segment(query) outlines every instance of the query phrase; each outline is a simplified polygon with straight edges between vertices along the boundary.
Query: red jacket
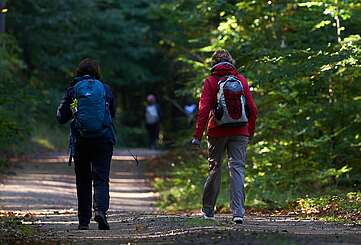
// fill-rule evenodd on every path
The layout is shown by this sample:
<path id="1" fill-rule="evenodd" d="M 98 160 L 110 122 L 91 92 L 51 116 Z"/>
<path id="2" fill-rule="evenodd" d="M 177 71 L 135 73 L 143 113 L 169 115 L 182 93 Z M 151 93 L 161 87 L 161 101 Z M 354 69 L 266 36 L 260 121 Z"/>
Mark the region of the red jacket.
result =
<path id="1" fill-rule="evenodd" d="M 238 136 L 254 136 L 257 111 L 256 106 L 249 88 L 246 78 L 238 73 L 233 65 L 229 63 L 220 63 L 212 68 L 212 73 L 204 82 L 199 103 L 199 108 L 197 118 L 195 131 L 194 138 L 201 140 L 204 130 L 208 121 L 208 136 L 213 137 Z M 250 113 L 248 125 L 244 126 L 237 127 L 223 126 L 217 126 L 215 121 L 211 112 L 214 107 L 216 103 L 217 97 L 217 90 L 219 77 L 225 76 L 228 75 L 234 75 L 241 81 L 244 88 L 246 98 Z"/>

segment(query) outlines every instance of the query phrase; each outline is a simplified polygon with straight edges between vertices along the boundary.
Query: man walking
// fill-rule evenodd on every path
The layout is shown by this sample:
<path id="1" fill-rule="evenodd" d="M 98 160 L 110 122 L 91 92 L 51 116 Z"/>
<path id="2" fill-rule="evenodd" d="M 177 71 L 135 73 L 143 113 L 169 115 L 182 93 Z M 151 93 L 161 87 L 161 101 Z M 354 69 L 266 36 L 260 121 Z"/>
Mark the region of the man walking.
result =
<path id="1" fill-rule="evenodd" d="M 204 186 L 202 211 L 205 218 L 214 219 L 214 210 L 221 183 L 221 165 L 225 151 L 227 151 L 230 176 L 230 206 L 233 216 L 233 221 L 242 225 L 245 213 L 244 204 L 245 199 L 244 186 L 244 173 L 246 157 L 246 148 L 250 137 L 254 136 L 256 117 L 256 106 L 252 97 L 246 78 L 238 73 L 234 65 L 234 61 L 230 54 L 227 50 L 222 49 L 216 51 L 212 56 L 212 62 L 211 75 L 205 79 L 202 90 L 199 105 L 199 111 L 197 116 L 196 127 L 192 144 L 199 145 L 205 128 L 208 122 L 208 152 L 209 174 Z"/>
<path id="2" fill-rule="evenodd" d="M 146 127 L 148 134 L 148 141 L 149 149 L 154 150 L 156 149 L 157 142 L 159 137 L 160 128 L 161 112 L 159 104 L 157 103 L 155 95 L 151 94 L 147 96 L 147 103 L 148 103 L 145 108 L 145 115 Z"/>

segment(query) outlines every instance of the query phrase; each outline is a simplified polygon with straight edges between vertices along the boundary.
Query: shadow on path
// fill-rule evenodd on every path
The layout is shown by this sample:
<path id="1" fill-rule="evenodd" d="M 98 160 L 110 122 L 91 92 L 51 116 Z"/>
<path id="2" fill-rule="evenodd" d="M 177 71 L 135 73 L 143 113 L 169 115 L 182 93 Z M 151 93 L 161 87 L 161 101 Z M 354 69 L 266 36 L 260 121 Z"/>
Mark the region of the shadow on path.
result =
<path id="1" fill-rule="evenodd" d="M 298 219 L 290 217 L 261 217 L 251 216 L 247 217 L 244 225 L 236 225 L 231 222 L 231 217 L 226 215 L 218 215 L 216 221 L 204 220 L 198 216 L 180 215 L 164 215 L 159 213 L 155 206 L 157 195 L 151 187 L 149 181 L 154 173 L 146 171 L 145 167 L 147 160 L 161 153 L 145 151 L 140 149 L 134 151 L 142 161 L 138 168 L 126 151 L 116 151 L 113 159 L 111 173 L 111 205 L 108 217 L 111 228 L 110 232 L 97 230 L 97 224 L 92 221 L 88 231 L 77 231 L 76 195 L 74 169 L 66 164 L 67 156 L 59 153 L 38 156 L 28 161 L 22 161 L 15 164 L 6 178 L 0 180 L 0 212 L 31 213 L 32 215 L 24 216 L 23 223 L 39 228 L 41 232 L 20 243 L 27 244 L 51 244 L 97 244 L 101 243 L 114 244 L 243 244 L 360 244 L 361 238 L 361 227 L 357 225 L 340 224 Z M 3 244 L 13 244 L 10 238 Z M 0 235 L 0 245 L 2 240 Z"/>
<path id="2" fill-rule="evenodd" d="M 67 164 L 68 156 L 63 153 L 51 153 L 44 155 L 40 155 L 26 161 L 17 162 L 9 171 L 10 175 L 1 180 L 0 187 L 0 210 L 14 212 L 39 214 L 42 213 L 75 212 L 77 206 L 75 182 L 74 165 L 70 167 Z M 126 212 L 133 211 L 150 212 L 155 211 L 155 203 L 157 195 L 151 187 L 149 183 L 152 173 L 145 172 L 144 166 L 149 158 L 159 155 L 161 152 L 135 149 L 134 152 L 141 161 L 140 165 L 136 166 L 135 161 L 131 161 L 132 158 L 127 151 L 115 151 L 113 158 L 111 169 L 110 194 L 111 199 L 110 206 L 110 211 L 121 211 Z"/>
<path id="3" fill-rule="evenodd" d="M 98 231 L 96 224 L 92 222 L 88 231 L 82 231 L 76 230 L 77 220 L 75 216 L 66 214 L 38 217 L 38 221 L 34 220 L 27 223 L 35 225 L 44 231 L 42 238 L 57 244 L 97 244 L 101 243 L 110 244 L 313 244 L 317 245 L 328 244 L 360 244 L 361 230 L 359 226 L 320 222 L 308 220 L 302 220 L 286 217 L 257 217 L 253 216 L 247 217 L 244 225 L 232 224 L 230 215 L 218 215 L 216 221 L 204 220 L 198 216 L 178 215 L 166 215 L 150 213 L 130 212 L 113 212 L 109 214 L 110 231 Z"/>

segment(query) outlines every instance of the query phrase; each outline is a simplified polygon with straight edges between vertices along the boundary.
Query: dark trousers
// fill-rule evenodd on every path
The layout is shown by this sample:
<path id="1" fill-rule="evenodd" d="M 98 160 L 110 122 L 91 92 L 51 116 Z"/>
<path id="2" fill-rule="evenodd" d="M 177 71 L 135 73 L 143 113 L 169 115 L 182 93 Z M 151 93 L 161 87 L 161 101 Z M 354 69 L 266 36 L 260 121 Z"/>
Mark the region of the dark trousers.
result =
<path id="1" fill-rule="evenodd" d="M 150 149 L 155 149 L 157 140 L 158 140 L 159 136 L 160 126 L 159 122 L 152 124 L 146 124 L 146 128 L 148 132 L 148 144 Z"/>
<path id="2" fill-rule="evenodd" d="M 99 211 L 105 214 L 109 207 L 109 176 L 111 160 L 113 152 L 113 145 L 112 143 L 88 141 L 79 141 L 76 145 L 76 153 L 74 158 L 75 166 L 76 180 L 78 203 L 78 213 L 79 223 L 84 225 L 89 224 L 92 216 L 92 182 L 94 187 L 94 193 L 93 197 L 94 201 L 94 211 Z"/>

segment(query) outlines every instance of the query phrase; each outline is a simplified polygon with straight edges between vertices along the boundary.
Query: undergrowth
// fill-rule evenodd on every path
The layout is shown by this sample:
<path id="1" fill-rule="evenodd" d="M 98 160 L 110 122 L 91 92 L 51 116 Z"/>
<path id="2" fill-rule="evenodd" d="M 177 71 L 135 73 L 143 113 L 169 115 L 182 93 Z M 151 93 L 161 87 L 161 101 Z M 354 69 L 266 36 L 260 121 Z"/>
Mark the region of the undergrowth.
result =
<path id="1" fill-rule="evenodd" d="M 356 192 L 349 188 L 340 187 L 335 185 L 323 186 L 318 186 L 314 183 L 310 185 L 294 185 L 303 181 L 298 179 L 304 176 L 287 176 L 287 172 L 269 175 L 260 174 L 255 170 L 246 167 L 246 207 L 250 212 L 273 213 L 288 215 L 297 215 L 305 217 L 316 217 L 332 221 L 346 221 L 357 222 L 361 216 L 361 192 Z M 186 211 L 195 211 L 201 209 L 201 201 L 203 186 L 208 174 L 208 167 L 206 158 L 207 154 L 207 150 L 185 150 L 181 148 L 176 148 L 163 158 L 152 161 L 158 171 L 158 176 L 154 181 L 154 185 L 156 189 L 160 194 L 158 205 L 161 209 L 169 212 Z M 229 212 L 229 179 L 227 165 L 225 161 L 222 165 L 222 184 L 220 194 L 217 200 L 216 209 L 217 213 Z M 276 178 L 284 182 L 278 186 L 275 184 L 265 189 L 266 184 Z"/>
<path id="2" fill-rule="evenodd" d="M 325 193 L 313 196 L 314 197 L 302 197 L 292 202 L 289 202 L 289 210 L 301 215 L 305 217 L 318 217 L 325 221 L 353 222 L 356 223 L 361 224 L 361 192 L 343 192 L 340 190 L 335 190 L 330 193 Z"/>
<path id="3" fill-rule="evenodd" d="M 5 215 L 0 215 L 0 230 L 1 234 L 0 241 L 24 239 L 36 235 L 36 231 L 29 226 L 22 223 L 22 220 L 25 218 L 13 215 L 7 215 L 9 214 Z"/>

